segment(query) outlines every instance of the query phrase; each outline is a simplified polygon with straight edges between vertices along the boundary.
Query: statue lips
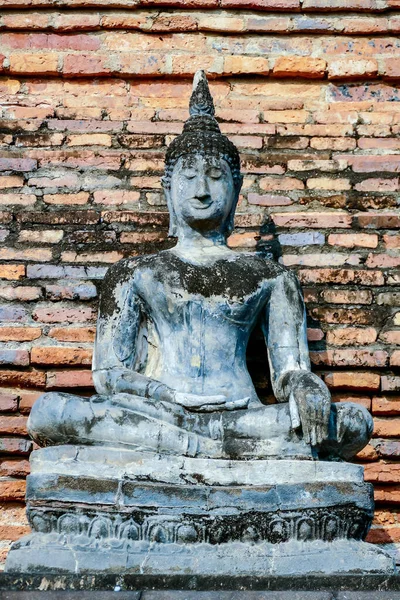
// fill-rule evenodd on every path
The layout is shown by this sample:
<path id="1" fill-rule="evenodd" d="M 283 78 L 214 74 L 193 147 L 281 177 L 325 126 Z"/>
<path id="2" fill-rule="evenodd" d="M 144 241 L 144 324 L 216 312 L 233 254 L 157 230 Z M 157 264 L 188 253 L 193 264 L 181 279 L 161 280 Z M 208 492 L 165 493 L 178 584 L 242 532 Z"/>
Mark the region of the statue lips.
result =
<path id="1" fill-rule="evenodd" d="M 191 204 L 195 209 L 204 210 L 208 208 L 213 204 L 213 200 L 210 196 L 206 196 L 201 198 L 199 197 L 193 197 L 190 202 Z"/>

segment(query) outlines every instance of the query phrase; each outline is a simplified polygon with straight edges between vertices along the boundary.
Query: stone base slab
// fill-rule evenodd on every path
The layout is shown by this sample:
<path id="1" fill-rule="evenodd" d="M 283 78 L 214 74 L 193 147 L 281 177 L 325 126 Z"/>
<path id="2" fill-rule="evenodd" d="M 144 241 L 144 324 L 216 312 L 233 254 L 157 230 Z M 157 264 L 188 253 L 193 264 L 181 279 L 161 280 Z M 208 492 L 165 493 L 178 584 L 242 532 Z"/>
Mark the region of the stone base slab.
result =
<path id="1" fill-rule="evenodd" d="M 301 542 L 292 540 L 282 544 L 258 544 L 234 543 L 219 545 L 204 544 L 186 545 L 137 542 L 124 549 L 110 547 L 84 548 L 54 540 L 49 535 L 33 534 L 12 545 L 7 560 L 7 573 L 73 573 L 77 574 L 94 573 L 110 573 L 171 576 L 181 575 L 206 576 L 244 576 L 261 577 L 278 575 L 283 576 L 379 573 L 394 574 L 393 559 L 382 550 L 364 542 L 352 540 Z"/>

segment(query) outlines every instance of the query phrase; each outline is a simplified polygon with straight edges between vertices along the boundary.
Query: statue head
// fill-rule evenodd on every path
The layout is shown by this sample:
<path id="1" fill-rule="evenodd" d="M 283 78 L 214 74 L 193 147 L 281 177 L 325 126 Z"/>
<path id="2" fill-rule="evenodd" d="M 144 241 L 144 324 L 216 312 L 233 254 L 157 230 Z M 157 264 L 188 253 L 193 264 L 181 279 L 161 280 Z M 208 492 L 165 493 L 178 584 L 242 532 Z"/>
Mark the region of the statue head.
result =
<path id="1" fill-rule="evenodd" d="M 192 94 L 189 105 L 190 116 L 184 125 L 182 134 L 174 139 L 167 150 L 166 157 L 165 174 L 163 178 L 163 184 L 170 214 L 170 235 L 176 236 L 180 225 L 186 223 L 190 228 L 204 232 L 221 232 L 227 237 L 233 229 L 234 215 L 242 182 L 239 153 L 234 144 L 225 136 L 221 134 L 219 126 L 214 117 L 214 106 L 204 71 L 198 71 L 194 77 Z"/>

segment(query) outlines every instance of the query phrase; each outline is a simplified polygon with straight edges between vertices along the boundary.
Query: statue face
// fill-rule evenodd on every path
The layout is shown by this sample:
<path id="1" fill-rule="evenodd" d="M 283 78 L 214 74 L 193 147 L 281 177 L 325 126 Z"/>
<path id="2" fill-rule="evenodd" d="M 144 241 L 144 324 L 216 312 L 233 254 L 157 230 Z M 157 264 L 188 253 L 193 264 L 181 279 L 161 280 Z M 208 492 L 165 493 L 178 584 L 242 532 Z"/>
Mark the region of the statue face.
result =
<path id="1" fill-rule="evenodd" d="M 195 230 L 204 231 L 223 230 L 225 225 L 236 205 L 237 197 L 230 167 L 225 160 L 210 156 L 194 155 L 189 155 L 180 158 L 175 165 L 171 176 L 170 189 L 170 201 L 178 224 L 185 223 Z"/>

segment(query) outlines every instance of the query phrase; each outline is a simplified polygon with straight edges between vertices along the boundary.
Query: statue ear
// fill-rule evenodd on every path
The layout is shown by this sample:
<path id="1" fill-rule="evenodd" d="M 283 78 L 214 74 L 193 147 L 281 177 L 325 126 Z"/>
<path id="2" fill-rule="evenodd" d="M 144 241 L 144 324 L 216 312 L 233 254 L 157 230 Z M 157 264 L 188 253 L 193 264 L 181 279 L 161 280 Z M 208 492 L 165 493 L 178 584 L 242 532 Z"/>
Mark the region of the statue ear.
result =
<path id="1" fill-rule="evenodd" d="M 170 217 L 168 237 L 177 237 L 177 221 L 171 197 L 170 188 L 170 183 L 165 176 L 161 177 L 161 182 L 163 187 L 164 193 L 167 203 L 167 205 Z"/>
<path id="2" fill-rule="evenodd" d="M 235 192 L 236 196 L 234 201 L 226 223 L 225 230 L 227 237 L 229 237 L 233 231 L 234 227 L 234 221 L 235 213 L 239 197 L 240 192 L 243 182 L 243 176 L 240 174 L 235 187 Z"/>

